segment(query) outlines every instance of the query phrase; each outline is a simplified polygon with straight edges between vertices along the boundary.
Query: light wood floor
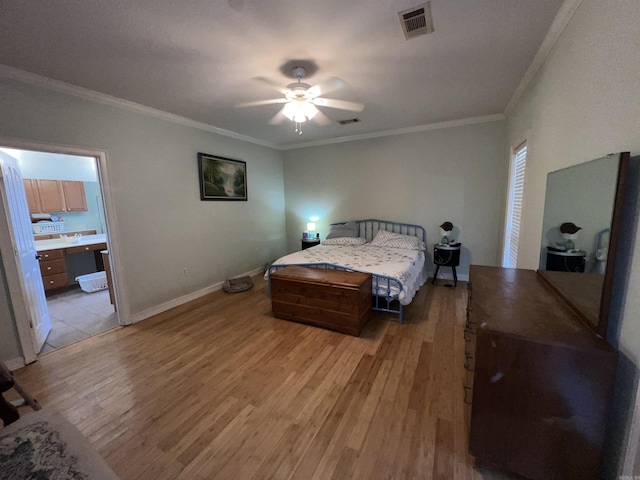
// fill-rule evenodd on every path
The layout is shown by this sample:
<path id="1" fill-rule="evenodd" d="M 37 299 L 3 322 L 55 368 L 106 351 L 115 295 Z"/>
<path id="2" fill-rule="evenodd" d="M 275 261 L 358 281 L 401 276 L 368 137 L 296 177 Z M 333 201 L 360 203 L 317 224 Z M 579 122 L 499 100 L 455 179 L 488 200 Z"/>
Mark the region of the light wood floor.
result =
<path id="1" fill-rule="evenodd" d="M 56 408 L 85 434 L 89 441 L 123 479 L 464 479 L 481 479 L 466 451 L 468 407 L 463 403 L 463 325 L 466 302 L 466 284 L 461 281 L 456 289 L 426 284 L 405 312 L 405 324 L 399 325 L 394 316 L 376 312 L 360 338 L 272 318 L 265 280 L 254 276 L 255 289 L 240 294 L 215 293 L 132 326 L 113 330 L 41 357 L 39 361 L 15 372 L 16 379 L 45 406 Z"/>

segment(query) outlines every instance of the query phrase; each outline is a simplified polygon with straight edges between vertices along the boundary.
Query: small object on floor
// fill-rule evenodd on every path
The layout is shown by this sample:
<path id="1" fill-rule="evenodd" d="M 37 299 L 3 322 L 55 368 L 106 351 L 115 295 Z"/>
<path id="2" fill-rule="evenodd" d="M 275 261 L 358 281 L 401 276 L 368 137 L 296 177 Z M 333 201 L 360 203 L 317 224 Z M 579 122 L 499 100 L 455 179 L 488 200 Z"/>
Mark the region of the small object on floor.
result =
<path id="1" fill-rule="evenodd" d="M 230 293 L 236 293 L 245 291 L 250 290 L 253 286 L 252 279 L 248 276 L 232 279 L 228 279 L 224 281 L 223 288 L 224 291 Z"/>

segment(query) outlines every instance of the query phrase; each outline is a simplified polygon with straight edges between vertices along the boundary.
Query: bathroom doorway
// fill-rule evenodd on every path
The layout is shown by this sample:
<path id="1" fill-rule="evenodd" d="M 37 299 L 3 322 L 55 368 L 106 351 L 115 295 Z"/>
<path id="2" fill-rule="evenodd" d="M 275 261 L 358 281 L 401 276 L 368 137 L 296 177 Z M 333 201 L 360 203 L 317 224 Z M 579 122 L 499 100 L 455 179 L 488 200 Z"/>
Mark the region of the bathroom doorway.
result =
<path id="1" fill-rule="evenodd" d="M 33 341 L 32 355 L 28 354 L 29 340 L 24 338 L 26 332 L 33 336 L 33 326 L 17 325 L 26 364 L 35 360 L 34 356 L 56 350 L 119 326 L 120 322 L 116 307 L 117 301 L 116 283 L 111 266 L 110 236 L 108 231 L 99 158 L 71 153 L 56 153 L 14 148 L 0 148 L 1 152 L 16 159 L 24 184 L 24 196 L 27 201 L 34 243 L 39 259 L 43 285 L 46 295 L 46 308 L 49 327 L 44 340 Z M 30 321 L 16 315 L 16 323 Z M 110 275 L 107 283 L 106 270 Z M 7 199 L 7 203 L 18 200 Z"/>

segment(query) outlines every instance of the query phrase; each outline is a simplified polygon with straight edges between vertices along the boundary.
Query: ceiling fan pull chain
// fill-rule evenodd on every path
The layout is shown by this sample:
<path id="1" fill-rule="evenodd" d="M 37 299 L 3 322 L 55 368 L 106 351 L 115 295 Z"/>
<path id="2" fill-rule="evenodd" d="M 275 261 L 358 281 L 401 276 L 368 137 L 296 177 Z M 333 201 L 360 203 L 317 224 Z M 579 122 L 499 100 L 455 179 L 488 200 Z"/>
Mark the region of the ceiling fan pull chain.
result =
<path id="1" fill-rule="evenodd" d="M 295 128 L 294 132 L 298 134 L 298 135 L 302 135 L 302 123 L 300 122 L 295 122 Z"/>

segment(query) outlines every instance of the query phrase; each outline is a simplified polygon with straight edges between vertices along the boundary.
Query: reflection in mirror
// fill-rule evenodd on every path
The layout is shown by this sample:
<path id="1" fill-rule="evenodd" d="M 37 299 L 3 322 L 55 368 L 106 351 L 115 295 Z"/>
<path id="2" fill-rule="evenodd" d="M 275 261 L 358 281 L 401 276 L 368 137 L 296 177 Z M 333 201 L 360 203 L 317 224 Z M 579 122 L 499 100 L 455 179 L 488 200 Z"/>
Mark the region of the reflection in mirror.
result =
<path id="1" fill-rule="evenodd" d="M 612 154 L 599 159 L 549 173 L 547 179 L 540 263 L 540 275 L 549 285 L 565 298 L 572 308 L 598 332 L 605 330 L 607 325 L 601 325 L 602 316 L 600 309 L 612 230 L 612 222 L 619 179 L 620 154 Z"/>
<path id="2" fill-rule="evenodd" d="M 567 255 L 558 262 L 556 257 L 572 254 L 584 255 L 584 271 L 604 274 L 615 195 L 618 171 L 619 155 L 615 154 L 554 172 L 548 173 L 543 221 L 542 254 L 540 264 L 540 270 L 577 271 L 571 267 L 573 258 Z M 571 223 L 580 228 L 570 239 L 564 238 L 559 227 L 566 223 Z M 575 246 L 573 251 L 567 252 L 566 245 L 570 240 Z M 546 249 L 551 246 L 554 250 Z"/>

